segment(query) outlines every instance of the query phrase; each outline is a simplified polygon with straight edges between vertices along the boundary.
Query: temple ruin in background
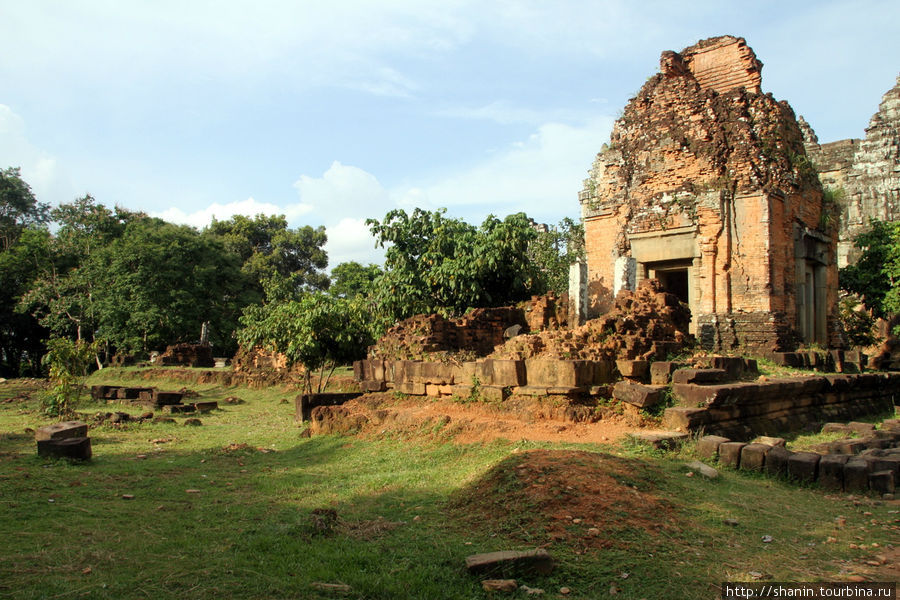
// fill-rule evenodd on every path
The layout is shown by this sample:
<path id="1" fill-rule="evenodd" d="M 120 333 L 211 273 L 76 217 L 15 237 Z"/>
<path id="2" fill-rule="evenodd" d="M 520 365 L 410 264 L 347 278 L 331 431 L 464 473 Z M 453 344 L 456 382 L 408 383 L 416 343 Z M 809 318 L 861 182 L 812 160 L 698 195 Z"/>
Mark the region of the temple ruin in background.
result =
<path id="1" fill-rule="evenodd" d="M 843 191 L 835 196 L 840 208 L 840 220 L 837 256 L 838 267 L 843 267 L 857 259 L 852 240 L 868 228 L 869 219 L 891 221 L 900 220 L 900 75 L 896 85 L 884 95 L 877 111 L 870 120 L 864 139 L 846 139 L 820 145 L 814 131 L 801 117 L 799 121 L 804 134 L 807 152 L 819 172 L 824 187 Z"/>
<path id="2" fill-rule="evenodd" d="M 761 92 L 761 64 L 743 38 L 724 36 L 704 40 L 678 53 L 667 51 L 661 55 L 660 72 L 650 78 L 626 107 L 614 126 L 609 144 L 597 155 L 579 198 L 584 219 L 591 317 L 607 311 L 620 288 L 634 289 L 644 278 L 657 278 L 692 309 L 691 329 L 704 347 L 721 351 L 739 347 L 765 352 L 789 350 L 804 342 L 837 346 L 841 344 L 836 322 L 837 274 L 835 255 L 837 228 L 823 200 L 823 188 L 805 150 L 803 136 L 790 105 Z"/>

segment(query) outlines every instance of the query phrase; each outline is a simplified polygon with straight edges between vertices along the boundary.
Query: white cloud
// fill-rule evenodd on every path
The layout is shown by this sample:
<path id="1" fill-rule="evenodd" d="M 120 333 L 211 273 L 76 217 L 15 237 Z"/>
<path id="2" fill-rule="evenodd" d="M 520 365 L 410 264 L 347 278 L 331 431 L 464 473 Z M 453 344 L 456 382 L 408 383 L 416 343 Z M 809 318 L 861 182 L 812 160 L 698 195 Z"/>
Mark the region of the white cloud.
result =
<path id="1" fill-rule="evenodd" d="M 329 264 L 331 268 L 343 262 L 354 261 L 364 264 L 374 263 L 382 264 L 384 260 L 384 250 L 375 246 L 375 240 L 365 223 L 365 218 L 351 218 L 347 217 L 326 228 L 328 239 L 325 247 L 329 258 Z"/>
<path id="2" fill-rule="evenodd" d="M 76 195 L 64 172 L 60 168 L 55 157 L 32 144 L 26 134 L 27 129 L 24 119 L 8 106 L 0 104 L 0 168 L 21 167 L 21 177 L 31 186 L 32 190 L 39 201 L 54 204 L 72 201 Z"/>
<path id="3" fill-rule="evenodd" d="M 152 216 L 158 217 L 171 222 L 190 225 L 199 229 L 209 225 L 214 217 L 218 220 L 226 220 L 236 215 L 254 216 L 260 214 L 273 215 L 284 214 L 289 222 L 295 221 L 301 216 L 311 212 L 312 207 L 301 203 L 280 207 L 271 203 L 260 202 L 251 197 L 245 200 L 224 204 L 214 203 L 203 209 L 188 213 L 177 207 L 172 207 L 164 211 L 152 213 Z"/>
<path id="4" fill-rule="evenodd" d="M 514 106 L 504 101 L 496 101 L 485 105 L 473 108 L 467 107 L 457 107 L 440 110 L 435 113 L 439 116 L 492 121 L 504 125 L 522 123 L 534 125 L 539 125 L 551 122 L 562 122 L 581 121 L 590 116 L 584 112 L 567 109 L 557 109 L 539 110 Z"/>
<path id="5" fill-rule="evenodd" d="M 398 205 L 428 208 L 447 207 L 452 214 L 471 219 L 481 219 L 490 211 L 502 217 L 509 213 L 523 211 L 537 219 L 558 220 L 566 216 L 577 217 L 579 213 L 577 194 L 596 154 L 604 142 L 608 141 L 613 121 L 612 116 L 589 121 L 581 126 L 548 123 L 541 126 L 526 140 L 512 144 L 474 167 L 448 175 L 426 184 L 421 183 L 396 190 L 392 195 Z"/>
<path id="6" fill-rule="evenodd" d="M 321 177 L 311 177 L 303 174 L 294 184 L 302 203 L 310 206 L 327 222 L 334 222 L 336 218 L 345 215 L 363 218 L 376 215 L 380 209 L 389 206 L 390 202 L 387 191 L 381 185 L 375 176 L 360 168 L 334 161 Z"/>

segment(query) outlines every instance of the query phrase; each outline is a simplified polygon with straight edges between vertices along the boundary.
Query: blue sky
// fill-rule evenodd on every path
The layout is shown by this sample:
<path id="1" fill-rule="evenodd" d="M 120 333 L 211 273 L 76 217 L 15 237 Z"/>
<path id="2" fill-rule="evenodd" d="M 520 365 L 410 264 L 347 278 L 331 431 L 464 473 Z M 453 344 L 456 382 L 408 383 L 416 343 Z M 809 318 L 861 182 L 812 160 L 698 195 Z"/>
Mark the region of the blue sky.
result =
<path id="1" fill-rule="evenodd" d="M 234 1 L 0 0 L 0 167 L 19 166 L 40 200 L 57 205 L 89 192 L 105 205 L 118 205 L 201 227 L 211 219 L 259 212 L 287 214 L 291 225 L 326 225 L 331 265 L 347 260 L 378 261 L 378 254 L 363 222 L 367 217 L 382 218 L 391 208 L 448 208 L 449 214 L 477 223 L 487 215 L 524 211 L 542 223 L 578 216 L 577 191 L 624 104 L 655 71 L 662 50 L 680 50 L 702 38 L 725 34 L 745 37 L 763 63 L 763 90 L 787 101 L 814 126 L 822 142 L 859 136 L 900 71 L 900 4 L 893 1 L 799 2 L 694 2 L 422 0 Z"/>

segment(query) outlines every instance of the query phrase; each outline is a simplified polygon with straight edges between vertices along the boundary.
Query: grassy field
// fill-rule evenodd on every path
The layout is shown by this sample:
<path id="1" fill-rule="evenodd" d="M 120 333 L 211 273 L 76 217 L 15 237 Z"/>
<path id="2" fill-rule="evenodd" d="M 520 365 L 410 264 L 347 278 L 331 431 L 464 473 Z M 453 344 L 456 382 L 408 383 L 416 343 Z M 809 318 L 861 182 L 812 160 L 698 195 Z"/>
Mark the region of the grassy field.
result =
<path id="1" fill-rule="evenodd" d="M 182 423 L 101 424 L 91 429 L 94 458 L 86 465 L 37 458 L 31 430 L 50 421 L 39 413 L 39 393 L 19 380 L 0 385 L 0 598 L 487 598 L 479 578 L 465 572 L 465 556 L 479 552 L 546 547 L 558 564 L 551 576 L 517 575 L 518 583 L 545 590 L 544 596 L 576 598 L 715 598 L 721 581 L 767 579 L 778 581 L 843 580 L 856 576 L 883 582 L 883 566 L 898 539 L 898 503 L 829 495 L 817 490 L 725 470 L 715 481 L 687 475 L 692 448 L 665 457 L 638 447 L 551 445 L 514 440 L 472 445 L 457 444 L 433 429 L 386 431 L 376 437 L 306 437 L 293 420 L 293 392 L 187 384 L 205 399 L 220 400 L 220 410 L 200 417 L 204 425 L 190 428 Z M 82 414 L 121 410 L 137 415 L 146 410 L 137 405 L 84 403 Z M 132 373 L 108 369 L 91 377 L 91 383 L 136 383 Z M 562 450 L 564 469 L 545 461 L 536 473 L 531 450 Z M 585 461 L 599 452 L 610 454 L 611 475 Z M 156 379 L 139 384 L 177 390 L 183 384 Z M 223 404 L 230 395 L 243 399 L 242 404 Z M 325 589 L 321 584 L 343 584 L 350 588 Z"/>

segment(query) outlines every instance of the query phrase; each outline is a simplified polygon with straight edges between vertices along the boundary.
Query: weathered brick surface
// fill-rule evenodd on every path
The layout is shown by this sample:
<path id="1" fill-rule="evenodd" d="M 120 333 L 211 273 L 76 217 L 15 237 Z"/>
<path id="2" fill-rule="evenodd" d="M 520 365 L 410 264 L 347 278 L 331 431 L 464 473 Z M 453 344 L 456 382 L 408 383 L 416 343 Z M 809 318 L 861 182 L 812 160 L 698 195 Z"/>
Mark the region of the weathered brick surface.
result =
<path id="1" fill-rule="evenodd" d="M 618 383 L 614 386 L 613 393 L 613 397 L 627 403 L 640 408 L 649 408 L 659 403 L 665 386 L 658 386 L 646 385 L 626 380 Z"/>
<path id="2" fill-rule="evenodd" d="M 653 361 L 650 366 L 650 383 L 654 385 L 666 385 L 670 383 L 672 374 L 674 371 L 684 366 L 683 364 L 672 361 Z"/>
<path id="3" fill-rule="evenodd" d="M 729 441 L 729 439 L 721 436 L 707 435 L 699 439 L 697 443 L 697 452 L 700 457 L 708 459 L 716 458 L 718 455 L 718 449 L 721 444 Z"/>
<path id="4" fill-rule="evenodd" d="M 799 481 L 810 482 L 815 481 L 817 475 L 818 465 L 821 458 L 820 454 L 809 452 L 797 452 L 788 458 L 787 465 L 788 476 Z"/>
<path id="5" fill-rule="evenodd" d="M 740 466 L 741 452 L 746 444 L 739 442 L 726 442 L 719 445 L 718 450 L 719 462 L 724 465 L 734 468 L 738 468 Z"/>
<path id="6" fill-rule="evenodd" d="M 844 466 L 850 458 L 850 455 L 836 454 L 823 455 L 819 463 L 819 476 L 818 481 L 823 488 L 834 491 L 841 491 L 843 488 L 843 478 Z"/>
<path id="7" fill-rule="evenodd" d="M 745 446 L 741 449 L 740 467 L 742 470 L 759 471 L 763 469 L 766 455 L 772 447 L 765 444 L 752 443 Z"/>
<path id="8" fill-rule="evenodd" d="M 800 306 L 795 295 L 806 289 L 806 266 L 814 271 L 816 289 L 828 291 L 816 298 L 818 318 L 806 341 L 835 342 L 837 272 L 834 261 L 835 230 L 822 228 L 824 205 L 821 185 L 805 154 L 802 134 L 790 106 L 760 92 L 759 63 L 743 39 L 726 36 L 702 41 L 678 53 L 665 52 L 661 60 L 661 72 L 650 78 L 625 108 L 615 125 L 609 143 L 597 156 L 579 198 L 582 206 L 592 314 L 601 314 L 612 306 L 615 290 L 634 285 L 627 273 L 634 273 L 634 281 L 655 276 L 669 282 L 689 304 L 694 317 L 693 328 L 705 347 L 728 350 L 741 346 L 764 350 L 793 349 L 801 329 Z"/>
<path id="9" fill-rule="evenodd" d="M 40 427 L 35 431 L 35 441 L 58 440 L 70 438 L 78 438 L 87 436 L 88 426 L 86 423 L 79 421 L 67 421 Z"/>

